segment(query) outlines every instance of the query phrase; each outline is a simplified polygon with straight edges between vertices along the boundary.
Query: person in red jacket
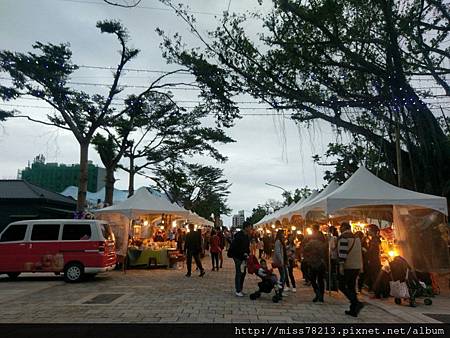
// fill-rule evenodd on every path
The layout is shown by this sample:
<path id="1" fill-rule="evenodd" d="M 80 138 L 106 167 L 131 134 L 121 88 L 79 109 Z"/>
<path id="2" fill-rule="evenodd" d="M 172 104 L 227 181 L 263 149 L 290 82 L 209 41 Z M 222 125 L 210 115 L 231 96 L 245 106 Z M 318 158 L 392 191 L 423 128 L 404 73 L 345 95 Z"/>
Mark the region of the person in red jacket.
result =
<path id="1" fill-rule="evenodd" d="M 220 238 L 217 233 L 216 230 L 213 229 L 211 233 L 210 244 L 210 250 L 212 262 L 212 271 L 219 270 L 219 255 L 222 249 L 221 248 L 221 243 Z"/>

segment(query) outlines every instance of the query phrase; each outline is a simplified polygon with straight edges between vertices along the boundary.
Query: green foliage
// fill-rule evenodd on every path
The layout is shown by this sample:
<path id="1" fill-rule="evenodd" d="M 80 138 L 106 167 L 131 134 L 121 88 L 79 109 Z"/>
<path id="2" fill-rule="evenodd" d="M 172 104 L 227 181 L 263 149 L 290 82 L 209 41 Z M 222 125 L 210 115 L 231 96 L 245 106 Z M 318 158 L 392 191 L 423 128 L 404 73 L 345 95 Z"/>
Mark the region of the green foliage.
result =
<path id="1" fill-rule="evenodd" d="M 390 174 L 396 174 L 395 124 L 400 121 L 403 169 L 408 182 L 416 182 L 408 187 L 437 194 L 448 193 L 442 189 L 450 183 L 450 145 L 436 118 L 424 100 L 434 93 L 426 93 L 414 87 L 414 76 L 430 77 L 450 95 L 450 89 L 443 76 L 450 71 L 443 61 L 449 57 L 450 50 L 444 42 L 450 31 L 450 19 L 449 10 L 442 0 L 409 1 L 389 0 L 350 1 L 336 0 L 273 0 L 273 10 L 267 15 L 252 14 L 251 20 L 260 20 L 259 42 L 247 35 L 248 16 L 225 14 L 220 25 L 205 38 L 196 28 L 195 20 L 181 7 L 177 7 L 168 0 L 161 1 L 172 7 L 189 26 L 204 47 L 189 49 L 183 45 L 179 36 L 172 38 L 165 36 L 162 44 L 168 59 L 199 72 L 214 72 L 222 77 L 196 78 L 211 90 L 218 88 L 237 94 L 249 94 L 279 111 L 286 110 L 294 111 L 293 119 L 300 124 L 310 125 L 311 121 L 321 119 L 334 125 L 337 132 L 345 131 L 364 140 L 364 147 L 381 149 L 386 167 Z"/>
<path id="2" fill-rule="evenodd" d="M 156 181 L 159 187 L 166 191 L 173 201 L 180 203 L 186 208 L 195 212 L 205 218 L 209 219 L 212 213 L 217 216 L 223 214 L 228 215 L 232 211 L 227 205 L 227 198 L 231 184 L 223 176 L 223 170 L 215 167 L 196 164 L 170 162 L 159 165 L 155 171 Z M 194 191 L 198 191 L 198 194 L 192 199 Z"/>

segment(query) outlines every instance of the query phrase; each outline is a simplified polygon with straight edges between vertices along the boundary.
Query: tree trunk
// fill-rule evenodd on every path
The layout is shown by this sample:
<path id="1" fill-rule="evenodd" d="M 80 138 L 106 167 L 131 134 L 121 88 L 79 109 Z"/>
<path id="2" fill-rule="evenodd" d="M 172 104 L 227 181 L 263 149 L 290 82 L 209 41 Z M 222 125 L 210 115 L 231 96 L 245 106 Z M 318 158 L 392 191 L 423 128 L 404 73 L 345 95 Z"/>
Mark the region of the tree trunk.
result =
<path id="1" fill-rule="evenodd" d="M 112 205 L 113 203 L 114 183 L 115 183 L 114 170 L 113 168 L 108 168 L 107 166 L 106 170 L 105 189 L 105 195 L 104 202 L 108 204 L 108 205 Z"/>
<path id="2" fill-rule="evenodd" d="M 129 197 L 133 196 L 134 192 L 134 181 L 135 171 L 134 158 L 131 153 L 130 155 L 129 176 L 129 180 L 128 197 Z"/>
<path id="3" fill-rule="evenodd" d="M 85 211 L 86 207 L 87 207 L 86 200 L 88 181 L 88 154 L 89 142 L 85 143 L 80 143 L 80 173 L 78 190 L 77 207 L 77 212 L 81 212 Z"/>

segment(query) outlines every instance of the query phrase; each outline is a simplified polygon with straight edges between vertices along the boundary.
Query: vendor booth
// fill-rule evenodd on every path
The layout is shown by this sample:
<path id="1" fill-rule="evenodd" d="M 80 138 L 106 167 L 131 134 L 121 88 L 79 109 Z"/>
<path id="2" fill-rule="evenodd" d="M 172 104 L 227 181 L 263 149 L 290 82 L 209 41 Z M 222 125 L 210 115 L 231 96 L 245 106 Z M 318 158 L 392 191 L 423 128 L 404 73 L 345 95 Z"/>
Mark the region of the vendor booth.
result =
<path id="1" fill-rule="evenodd" d="M 391 256 L 401 255 L 416 269 L 431 271 L 450 267 L 447 218 L 448 214 L 446 198 L 416 192 L 394 186 L 378 178 L 364 167 L 360 167 L 346 182 L 339 187 L 326 193 L 322 194 L 302 207 L 300 212 L 305 219 L 326 225 L 337 224 L 342 221 L 350 221 L 354 231 L 364 231 L 368 223 L 376 223 L 385 235 L 384 251 Z"/>
<path id="2" fill-rule="evenodd" d="M 176 204 L 170 202 L 165 196 L 154 190 L 146 187 L 143 187 L 137 190 L 135 194 L 126 200 L 109 207 L 94 211 L 97 218 L 108 221 L 111 225 L 116 237 L 116 246 L 118 256 L 123 258 L 127 257 L 129 266 L 169 266 L 170 262 L 170 251 L 176 251 L 175 233 L 177 225 L 177 220 L 186 220 L 191 213 Z"/>

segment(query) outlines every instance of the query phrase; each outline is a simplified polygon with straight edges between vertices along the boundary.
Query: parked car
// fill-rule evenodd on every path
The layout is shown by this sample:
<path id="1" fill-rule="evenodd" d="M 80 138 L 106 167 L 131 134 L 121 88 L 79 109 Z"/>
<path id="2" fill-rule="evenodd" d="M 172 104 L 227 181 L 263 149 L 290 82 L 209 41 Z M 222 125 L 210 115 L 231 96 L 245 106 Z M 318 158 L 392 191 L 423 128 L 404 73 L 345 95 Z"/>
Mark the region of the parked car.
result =
<path id="1" fill-rule="evenodd" d="M 58 274 L 63 272 L 66 282 L 79 282 L 87 275 L 93 275 L 114 269 L 116 264 L 115 243 L 114 234 L 107 222 L 96 220 L 83 220 L 54 219 L 50 220 L 31 220 L 14 222 L 8 225 L 0 234 L 0 274 L 5 273 L 12 279 L 16 278 L 23 272 L 52 272 Z"/>

